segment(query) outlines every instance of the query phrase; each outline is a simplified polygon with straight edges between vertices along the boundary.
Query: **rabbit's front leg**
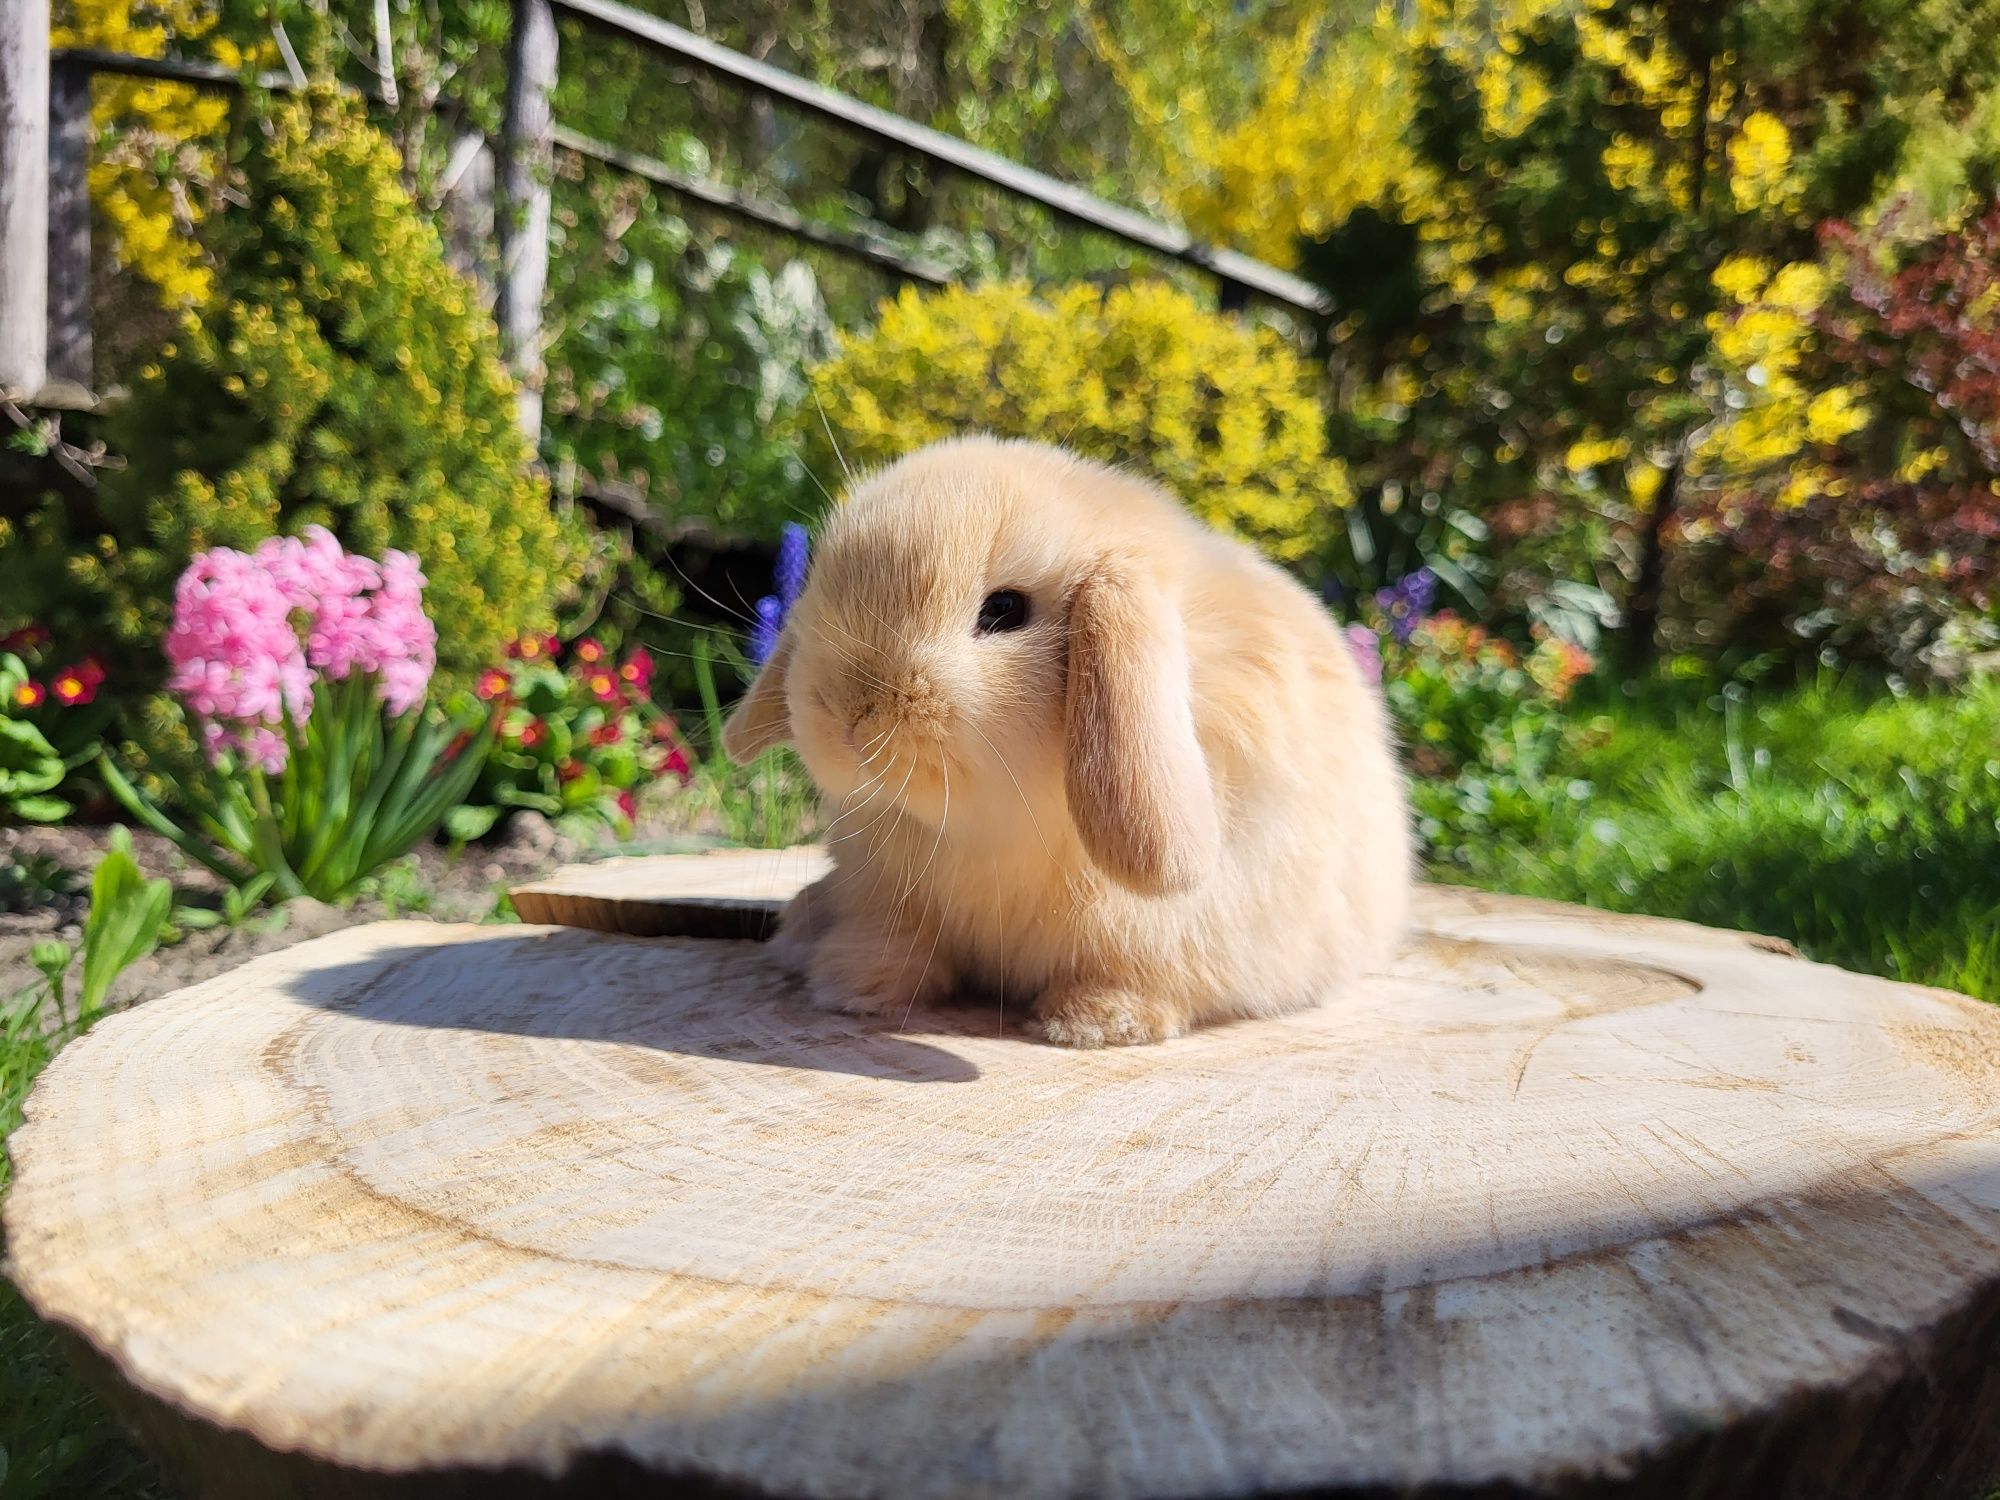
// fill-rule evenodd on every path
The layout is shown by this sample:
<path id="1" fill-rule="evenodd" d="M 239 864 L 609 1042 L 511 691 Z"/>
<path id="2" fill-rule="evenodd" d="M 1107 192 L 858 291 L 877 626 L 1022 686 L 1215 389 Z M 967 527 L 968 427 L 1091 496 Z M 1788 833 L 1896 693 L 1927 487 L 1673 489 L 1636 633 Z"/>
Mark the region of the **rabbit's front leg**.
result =
<path id="1" fill-rule="evenodd" d="M 957 978 L 933 931 L 896 931 L 852 919 L 842 919 L 814 943 L 807 968 L 808 990 L 812 1003 L 821 1008 L 860 1014 L 889 1013 L 900 1019 L 914 1007 L 929 1004 L 948 994 Z"/>

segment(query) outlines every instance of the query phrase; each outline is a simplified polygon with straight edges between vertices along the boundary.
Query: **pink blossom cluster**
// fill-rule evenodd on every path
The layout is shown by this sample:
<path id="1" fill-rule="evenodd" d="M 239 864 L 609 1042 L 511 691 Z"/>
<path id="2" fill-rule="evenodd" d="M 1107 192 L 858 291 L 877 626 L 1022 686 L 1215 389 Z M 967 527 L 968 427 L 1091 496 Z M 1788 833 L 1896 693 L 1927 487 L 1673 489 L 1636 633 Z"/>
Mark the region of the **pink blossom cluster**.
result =
<path id="1" fill-rule="evenodd" d="M 343 680 L 357 671 L 377 676 L 379 696 L 392 713 L 404 713 L 421 702 L 435 665 L 436 630 L 422 609 L 423 576 L 414 557 L 391 550 L 380 563 L 345 551 L 325 528 L 311 527 L 302 538 L 270 538 L 251 553 L 218 547 L 196 557 L 177 583 L 173 619 L 164 646 L 171 672 L 168 685 L 200 720 L 211 755 L 238 748 L 268 772 L 281 771 L 287 759 L 283 722 L 300 723 L 310 711 L 314 682 Z"/>

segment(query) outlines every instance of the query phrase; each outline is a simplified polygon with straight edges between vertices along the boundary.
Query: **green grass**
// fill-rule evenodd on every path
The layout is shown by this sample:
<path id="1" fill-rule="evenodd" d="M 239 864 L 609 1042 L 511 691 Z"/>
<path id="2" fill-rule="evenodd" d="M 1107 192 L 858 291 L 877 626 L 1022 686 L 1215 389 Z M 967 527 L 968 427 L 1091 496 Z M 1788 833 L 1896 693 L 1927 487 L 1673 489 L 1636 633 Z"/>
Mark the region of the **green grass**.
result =
<path id="1" fill-rule="evenodd" d="M 153 1471 L 87 1387 L 65 1363 L 49 1330 L 32 1314 L 10 1283 L 0 1278 L 0 1494 L 11 1500 L 142 1500 L 166 1494 Z M 0 1139 L 21 1123 L 23 1104 L 36 1077 L 76 1028 L 72 1025 L 43 1030 L 43 1012 L 52 1002 L 46 986 L 38 986 L 6 1000 L 0 1023 Z M 12 1166 L 0 1151 L 0 1194 L 5 1192 Z"/>
<path id="2" fill-rule="evenodd" d="M 1958 695 L 1897 699 L 1827 683 L 1782 695 L 1688 697 L 1662 692 L 1612 700 L 1589 718 L 1584 743 L 1557 769 L 1558 779 L 1583 778 L 1595 788 L 1588 799 L 1555 798 L 1547 835 L 1533 843 L 1464 848 L 1465 865 L 1446 878 L 1621 911 L 1659 914 L 1784 937 L 1822 961 L 2000 1000 L 2000 683 Z"/>

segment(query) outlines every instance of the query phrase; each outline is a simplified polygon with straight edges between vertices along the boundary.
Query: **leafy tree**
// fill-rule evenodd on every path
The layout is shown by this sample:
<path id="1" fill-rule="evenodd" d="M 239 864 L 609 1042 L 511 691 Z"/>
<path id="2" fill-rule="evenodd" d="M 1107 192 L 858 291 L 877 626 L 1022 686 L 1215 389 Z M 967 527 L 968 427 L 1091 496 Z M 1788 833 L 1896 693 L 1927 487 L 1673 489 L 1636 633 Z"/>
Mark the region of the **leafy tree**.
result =
<path id="1" fill-rule="evenodd" d="M 1710 345 L 1716 314 L 1734 304 L 1716 277 L 1731 256 L 1783 264 L 1811 255 L 1821 220 L 1860 212 L 1909 164 L 1915 124 L 1972 119 L 1996 73 L 1993 35 L 1964 15 L 1887 0 L 1585 0 L 1511 0 L 1480 6 L 1424 2 L 1406 24 L 1393 20 L 1274 62 L 1265 103 L 1219 146 L 1190 151 L 1189 216 L 1226 226 L 1242 204 L 1291 228 L 1301 266 L 1339 301 L 1325 332 L 1341 392 L 1335 443 L 1354 463 L 1360 497 L 1337 563 L 1363 583 L 1427 554 L 1449 586 L 1474 605 L 1586 626 L 1591 587 L 1623 608 L 1632 655 L 1650 652 L 1673 516 L 1688 491 L 1711 475 L 1727 392 Z M 1342 140 L 1382 168 L 1319 170 Z M 1970 147 L 1951 158 L 1964 180 Z"/>

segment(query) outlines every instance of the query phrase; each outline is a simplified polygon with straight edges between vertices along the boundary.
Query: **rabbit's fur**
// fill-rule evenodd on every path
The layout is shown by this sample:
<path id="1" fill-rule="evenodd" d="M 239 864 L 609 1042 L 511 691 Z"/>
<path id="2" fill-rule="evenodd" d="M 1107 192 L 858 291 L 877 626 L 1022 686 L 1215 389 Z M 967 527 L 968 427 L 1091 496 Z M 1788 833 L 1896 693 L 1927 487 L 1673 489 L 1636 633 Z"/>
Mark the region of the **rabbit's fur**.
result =
<path id="1" fill-rule="evenodd" d="M 1028 1002 L 1046 1039 L 1079 1047 L 1157 1041 L 1211 1019 L 1277 1014 L 1315 1003 L 1389 955 L 1405 916 L 1413 869 L 1405 796 L 1383 708 L 1335 623 L 1306 589 L 1243 545 L 1207 529 L 1160 488 L 1039 444 L 968 437 L 932 445 L 863 480 L 825 522 L 807 582 L 772 656 L 726 726 L 725 746 L 739 760 L 790 740 L 828 800 L 834 869 L 787 908 L 777 943 L 803 970 L 816 1003 L 896 1018 L 956 990 Z M 980 632 L 982 601 L 1007 588 L 1028 596 L 1027 624 L 1009 632 Z"/>

